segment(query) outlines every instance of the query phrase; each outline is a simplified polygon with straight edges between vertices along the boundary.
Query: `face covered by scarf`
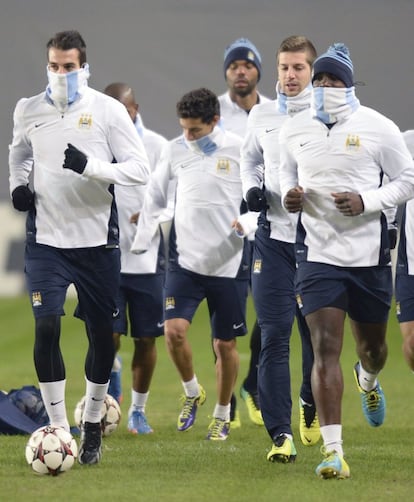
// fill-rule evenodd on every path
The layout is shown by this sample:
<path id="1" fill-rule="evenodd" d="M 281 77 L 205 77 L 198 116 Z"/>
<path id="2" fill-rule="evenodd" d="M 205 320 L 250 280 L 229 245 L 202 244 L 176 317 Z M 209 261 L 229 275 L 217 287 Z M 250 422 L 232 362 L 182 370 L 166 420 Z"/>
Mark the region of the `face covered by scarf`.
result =
<path id="1" fill-rule="evenodd" d="M 328 87 L 314 87 L 312 94 L 312 106 L 313 114 L 325 124 L 331 124 L 335 123 L 339 120 L 345 118 L 355 111 L 359 107 L 360 103 L 355 94 L 355 88 L 353 87 L 346 88 Z"/>
<path id="2" fill-rule="evenodd" d="M 61 113 L 65 112 L 70 104 L 74 102 L 80 94 L 83 87 L 87 85 L 87 81 L 90 75 L 89 66 L 86 62 L 83 67 L 78 70 L 66 73 L 58 73 L 47 70 L 48 84 L 46 91 L 47 95 L 56 107 Z"/>

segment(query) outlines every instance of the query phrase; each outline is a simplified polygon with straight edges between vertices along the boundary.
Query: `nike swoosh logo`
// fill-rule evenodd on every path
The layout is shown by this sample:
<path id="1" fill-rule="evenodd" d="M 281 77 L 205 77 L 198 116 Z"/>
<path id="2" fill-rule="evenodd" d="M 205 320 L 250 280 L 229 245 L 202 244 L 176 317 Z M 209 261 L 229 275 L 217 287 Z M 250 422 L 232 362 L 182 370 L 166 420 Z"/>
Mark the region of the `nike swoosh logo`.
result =
<path id="1" fill-rule="evenodd" d="M 103 399 L 96 399 L 96 398 L 92 396 L 91 398 L 92 400 L 97 402 L 105 400 Z"/>
<path id="2" fill-rule="evenodd" d="M 238 324 L 233 324 L 233 329 L 237 330 L 237 329 L 241 328 L 244 324 L 245 323 L 242 323 Z"/>
<path id="3" fill-rule="evenodd" d="M 36 128 L 37 128 L 43 125 L 45 123 L 38 123 L 33 126 Z"/>
<path id="4" fill-rule="evenodd" d="M 158 322 L 157 325 L 158 328 L 162 328 L 164 326 L 164 322 Z"/>
<path id="5" fill-rule="evenodd" d="M 56 406 L 58 404 L 63 402 L 63 400 L 59 400 L 61 401 L 52 402 L 54 401 L 50 402 L 51 407 L 52 406 Z"/>
<path id="6" fill-rule="evenodd" d="M 112 315 L 114 319 L 115 318 L 118 317 L 119 313 L 119 309 L 116 309 L 115 313 L 114 311 Z"/>
<path id="7" fill-rule="evenodd" d="M 268 133 L 273 131 L 277 129 L 278 128 L 272 128 L 270 129 L 266 129 L 265 132 Z"/>
<path id="8" fill-rule="evenodd" d="M 306 141 L 308 142 L 300 143 L 300 147 L 302 147 L 310 143 L 310 141 Z"/>

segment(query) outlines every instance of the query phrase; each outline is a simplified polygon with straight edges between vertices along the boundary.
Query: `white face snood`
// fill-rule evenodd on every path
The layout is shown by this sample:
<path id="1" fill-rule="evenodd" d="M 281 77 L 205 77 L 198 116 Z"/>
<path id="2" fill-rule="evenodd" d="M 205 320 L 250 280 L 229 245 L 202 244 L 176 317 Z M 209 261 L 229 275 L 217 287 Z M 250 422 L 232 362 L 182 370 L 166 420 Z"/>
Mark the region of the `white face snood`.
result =
<path id="1" fill-rule="evenodd" d="M 345 118 L 355 111 L 359 107 L 360 103 L 356 97 L 354 87 L 346 88 L 317 87 L 313 89 L 312 98 L 312 108 L 316 117 L 326 124 L 332 124 L 343 118 Z"/>
<path id="2" fill-rule="evenodd" d="M 89 65 L 86 64 L 78 70 L 67 73 L 57 73 L 47 70 L 48 82 L 49 82 L 46 91 L 48 96 L 59 111 L 63 113 L 67 110 L 69 104 L 73 103 L 79 95 L 79 91 L 85 86 L 90 75 L 89 69 Z"/>

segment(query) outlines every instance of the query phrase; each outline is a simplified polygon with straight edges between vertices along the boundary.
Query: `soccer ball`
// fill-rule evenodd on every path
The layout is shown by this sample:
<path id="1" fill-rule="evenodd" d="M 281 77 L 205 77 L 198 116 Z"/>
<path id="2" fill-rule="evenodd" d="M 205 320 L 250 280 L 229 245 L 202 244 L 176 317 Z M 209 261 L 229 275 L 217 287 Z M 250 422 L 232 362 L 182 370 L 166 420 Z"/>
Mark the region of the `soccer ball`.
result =
<path id="1" fill-rule="evenodd" d="M 76 442 L 72 435 L 63 428 L 47 425 L 39 428 L 32 433 L 26 445 L 25 454 L 27 462 L 36 474 L 48 474 L 55 476 L 70 469 L 73 465 L 78 454 L 78 450 Z"/>
<path id="2" fill-rule="evenodd" d="M 102 435 L 105 437 L 110 435 L 116 430 L 121 420 L 121 410 L 117 401 L 110 395 L 107 393 L 101 409 L 101 425 Z M 80 429 L 85 405 L 85 397 L 84 395 L 81 400 L 77 404 L 74 413 L 74 419 L 76 424 Z"/>

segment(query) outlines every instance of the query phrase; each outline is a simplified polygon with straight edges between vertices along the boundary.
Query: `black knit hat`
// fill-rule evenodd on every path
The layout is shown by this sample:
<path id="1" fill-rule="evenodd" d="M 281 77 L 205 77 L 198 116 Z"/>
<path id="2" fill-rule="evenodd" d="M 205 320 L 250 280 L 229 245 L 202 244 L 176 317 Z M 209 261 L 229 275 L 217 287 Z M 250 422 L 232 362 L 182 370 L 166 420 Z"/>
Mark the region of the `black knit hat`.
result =
<path id="1" fill-rule="evenodd" d="M 259 52 L 255 46 L 251 41 L 246 38 L 239 38 L 227 47 L 224 52 L 224 74 L 226 74 L 227 69 L 232 62 L 238 60 L 245 60 L 250 62 L 254 64 L 258 71 L 258 80 L 260 79 L 261 73 L 261 57 Z"/>
<path id="2" fill-rule="evenodd" d="M 313 83 L 317 75 L 323 73 L 328 73 L 333 75 L 343 82 L 346 87 L 351 87 L 354 85 L 353 64 L 350 55 L 349 49 L 342 43 L 335 43 L 329 47 L 327 51 L 315 60 L 313 66 L 313 72 L 312 83 Z"/>

